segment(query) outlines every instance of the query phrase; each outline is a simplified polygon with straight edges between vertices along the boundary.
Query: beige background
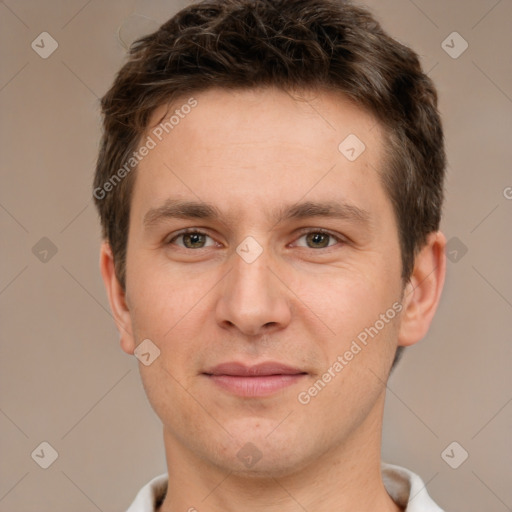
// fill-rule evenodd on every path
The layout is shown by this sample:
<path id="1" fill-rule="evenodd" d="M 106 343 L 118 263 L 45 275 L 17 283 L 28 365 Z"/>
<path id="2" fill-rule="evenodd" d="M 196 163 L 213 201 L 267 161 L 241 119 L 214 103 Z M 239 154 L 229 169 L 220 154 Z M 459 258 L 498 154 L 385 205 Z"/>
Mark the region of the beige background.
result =
<path id="1" fill-rule="evenodd" d="M 0 210 L 2 259 L 0 279 L 1 332 L 0 379 L 0 512 L 124 511 L 144 482 L 166 470 L 160 424 L 146 401 L 138 375 L 136 360 L 121 352 L 98 269 L 99 225 L 91 200 L 91 182 L 100 133 L 98 100 L 106 91 L 125 56 L 125 44 L 162 23 L 186 2 L 164 1 L 7 0 L 0 4 L 0 49 L 1 169 Z M 439 311 L 426 340 L 408 351 L 389 384 L 383 452 L 384 460 L 411 468 L 423 477 L 432 496 L 446 511 L 504 511 L 512 509 L 511 455 L 512 409 L 511 362 L 512 262 L 512 199 L 511 149 L 512 117 L 512 76 L 510 63 L 512 6 L 511 0 L 388 0 L 367 2 L 391 34 L 420 53 L 425 67 L 438 85 L 447 139 L 449 170 L 443 228 L 449 240 L 456 236 L 469 250 L 456 262 L 449 262 L 446 286 Z M 48 59 L 42 59 L 30 46 L 42 31 L 48 31 L 60 46 Z M 458 469 L 449 468 L 440 453 L 455 440 L 470 454 Z M 58 459 L 45 471 L 30 456 L 43 440 L 58 451 Z M 442 49 L 442 42 L 455 30 L 470 44 L 460 57 L 454 60 Z M 43 236 L 51 240 L 58 252 L 44 262 L 31 251 Z"/>

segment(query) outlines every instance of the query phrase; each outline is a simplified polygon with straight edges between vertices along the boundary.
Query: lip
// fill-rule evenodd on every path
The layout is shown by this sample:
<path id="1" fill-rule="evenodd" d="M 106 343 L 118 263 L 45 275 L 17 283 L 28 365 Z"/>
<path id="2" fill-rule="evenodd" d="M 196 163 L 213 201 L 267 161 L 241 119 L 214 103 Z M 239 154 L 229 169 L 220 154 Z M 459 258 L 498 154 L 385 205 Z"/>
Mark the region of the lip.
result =
<path id="1" fill-rule="evenodd" d="M 307 373 L 301 370 L 278 362 L 269 361 L 250 366 L 237 362 L 229 362 L 220 364 L 208 370 L 204 373 L 212 375 L 221 375 L 247 377 L 281 375 L 293 375 Z"/>
<path id="2" fill-rule="evenodd" d="M 283 389 L 296 383 L 304 377 L 307 373 L 299 369 L 277 362 L 271 361 L 249 366 L 236 362 L 223 363 L 205 371 L 204 375 L 210 379 L 215 385 L 235 395 L 246 397 L 260 397 L 269 396 Z"/>

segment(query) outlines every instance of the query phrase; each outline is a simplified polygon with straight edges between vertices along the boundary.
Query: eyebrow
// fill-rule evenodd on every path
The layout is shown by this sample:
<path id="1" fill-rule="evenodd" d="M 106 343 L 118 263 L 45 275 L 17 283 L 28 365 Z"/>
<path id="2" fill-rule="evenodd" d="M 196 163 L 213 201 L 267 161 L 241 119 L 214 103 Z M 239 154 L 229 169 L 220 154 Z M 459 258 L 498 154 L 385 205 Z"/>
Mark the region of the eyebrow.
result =
<path id="1" fill-rule="evenodd" d="M 355 205 L 331 201 L 321 202 L 306 201 L 301 203 L 284 206 L 274 211 L 271 217 L 275 225 L 287 220 L 321 217 L 340 219 L 349 221 L 364 225 L 370 223 L 371 217 L 369 212 Z M 174 199 L 168 199 L 162 206 L 151 209 L 144 215 L 143 223 L 146 228 L 152 227 L 170 218 L 189 219 L 222 220 L 222 214 L 218 208 L 211 204 L 198 201 L 186 201 Z"/>

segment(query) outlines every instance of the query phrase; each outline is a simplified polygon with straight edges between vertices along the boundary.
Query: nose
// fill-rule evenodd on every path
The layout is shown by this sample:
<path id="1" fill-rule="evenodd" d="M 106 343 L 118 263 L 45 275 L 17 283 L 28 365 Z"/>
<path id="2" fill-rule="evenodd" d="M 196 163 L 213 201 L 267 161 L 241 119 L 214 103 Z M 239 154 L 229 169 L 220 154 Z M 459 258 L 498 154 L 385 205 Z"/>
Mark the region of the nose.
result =
<path id="1" fill-rule="evenodd" d="M 216 315 L 218 323 L 224 328 L 237 330 L 244 335 L 253 336 L 275 332 L 287 326 L 291 321 L 290 295 L 282 279 L 278 278 L 277 268 L 268 255 L 268 251 L 264 250 L 256 260 L 251 262 L 246 261 L 237 253 L 232 254 L 231 269 L 223 280 L 216 308 Z"/>

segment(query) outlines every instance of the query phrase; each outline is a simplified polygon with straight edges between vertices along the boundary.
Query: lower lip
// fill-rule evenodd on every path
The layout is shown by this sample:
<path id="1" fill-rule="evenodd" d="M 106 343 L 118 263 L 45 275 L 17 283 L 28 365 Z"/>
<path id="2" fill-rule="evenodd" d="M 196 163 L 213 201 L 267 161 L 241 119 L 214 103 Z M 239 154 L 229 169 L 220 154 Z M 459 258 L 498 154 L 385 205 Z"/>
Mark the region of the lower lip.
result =
<path id="1" fill-rule="evenodd" d="M 297 374 L 287 375 L 282 374 L 278 375 L 256 376 L 245 377 L 241 376 L 215 375 L 207 375 L 218 386 L 236 395 L 247 397 L 259 397 L 270 396 L 276 392 L 294 384 L 303 378 L 306 374 Z"/>

